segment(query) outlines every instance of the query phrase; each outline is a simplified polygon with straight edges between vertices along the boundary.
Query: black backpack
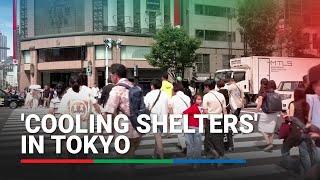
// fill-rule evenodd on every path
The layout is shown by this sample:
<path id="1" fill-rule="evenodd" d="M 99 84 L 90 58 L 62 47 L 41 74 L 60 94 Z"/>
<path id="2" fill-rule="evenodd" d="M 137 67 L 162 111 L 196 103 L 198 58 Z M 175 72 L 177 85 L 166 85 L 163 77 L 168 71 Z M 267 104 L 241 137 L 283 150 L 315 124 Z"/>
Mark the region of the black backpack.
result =
<path id="1" fill-rule="evenodd" d="M 140 87 L 135 85 L 136 86 L 131 87 L 125 84 L 120 83 L 118 86 L 122 86 L 129 90 L 129 99 L 130 115 L 127 115 L 133 127 L 133 128 L 137 130 L 137 127 L 142 127 L 140 128 L 145 129 L 145 127 L 139 124 L 137 121 L 138 116 L 142 114 L 150 115 L 150 111 L 146 106 L 144 102 L 143 92 L 141 88 Z M 151 121 L 144 121 L 146 122 L 151 125 Z"/>
<path id="2" fill-rule="evenodd" d="M 283 111 L 282 110 L 282 100 L 279 94 L 274 92 L 268 92 L 265 97 L 263 101 L 262 107 L 262 111 L 267 114 L 279 112 Z"/>

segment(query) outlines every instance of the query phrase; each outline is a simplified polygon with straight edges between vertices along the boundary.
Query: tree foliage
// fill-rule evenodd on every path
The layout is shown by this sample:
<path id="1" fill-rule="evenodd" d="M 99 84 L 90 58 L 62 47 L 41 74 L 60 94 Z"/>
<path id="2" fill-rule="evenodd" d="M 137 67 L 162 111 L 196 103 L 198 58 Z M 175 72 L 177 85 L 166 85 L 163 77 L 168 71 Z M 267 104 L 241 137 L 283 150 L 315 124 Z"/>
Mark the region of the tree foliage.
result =
<path id="1" fill-rule="evenodd" d="M 308 38 L 304 35 L 302 26 L 295 24 L 293 24 L 287 27 L 284 41 L 285 46 L 288 56 L 297 57 L 308 57 L 311 56 L 306 54 L 306 50 L 309 49 L 310 43 Z"/>
<path id="2" fill-rule="evenodd" d="M 273 46 L 276 35 L 277 25 L 279 21 L 278 8 L 279 10 L 277 3 L 273 0 L 239 0 L 238 7 L 238 22 L 242 29 L 240 30 L 245 34 L 247 43 L 251 49 L 251 54 L 254 55 L 267 56 L 272 54 L 273 50 Z"/>
<path id="3" fill-rule="evenodd" d="M 185 67 L 191 67 L 195 61 L 195 51 L 199 48 L 201 43 L 199 39 L 189 37 L 186 32 L 182 29 L 175 27 L 169 26 L 165 26 L 163 29 L 156 33 L 154 37 L 155 42 L 151 48 L 151 52 L 145 56 L 150 65 L 161 68 L 162 70 L 166 71 L 175 79 L 178 72 L 183 78 Z"/>

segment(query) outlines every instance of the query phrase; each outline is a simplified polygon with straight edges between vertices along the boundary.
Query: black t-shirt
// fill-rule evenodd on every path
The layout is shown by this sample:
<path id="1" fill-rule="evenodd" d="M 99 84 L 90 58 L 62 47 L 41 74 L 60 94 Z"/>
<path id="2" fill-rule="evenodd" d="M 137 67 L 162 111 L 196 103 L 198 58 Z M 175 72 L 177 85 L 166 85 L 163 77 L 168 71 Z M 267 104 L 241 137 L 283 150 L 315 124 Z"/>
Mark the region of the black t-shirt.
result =
<path id="1" fill-rule="evenodd" d="M 43 97 L 45 98 L 49 98 L 50 94 L 50 90 L 48 89 L 47 89 L 43 91 Z"/>

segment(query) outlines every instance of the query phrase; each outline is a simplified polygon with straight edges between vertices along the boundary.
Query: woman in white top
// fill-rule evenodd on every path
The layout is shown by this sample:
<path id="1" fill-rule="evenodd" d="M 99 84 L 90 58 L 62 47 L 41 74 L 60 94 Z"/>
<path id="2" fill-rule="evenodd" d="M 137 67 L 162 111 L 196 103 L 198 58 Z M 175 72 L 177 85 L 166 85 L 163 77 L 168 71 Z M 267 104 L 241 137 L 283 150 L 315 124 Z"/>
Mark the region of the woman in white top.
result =
<path id="1" fill-rule="evenodd" d="M 56 116 L 57 117 L 61 116 L 60 115 L 60 113 L 58 111 L 59 106 L 63 95 L 64 95 L 65 89 L 65 87 L 63 83 L 61 82 L 57 84 L 55 90 L 54 95 L 50 102 L 49 107 L 49 114 L 52 114 Z"/>
<path id="2" fill-rule="evenodd" d="M 87 90 L 87 88 L 82 88 L 85 86 L 81 86 L 81 80 L 79 76 L 75 75 L 71 76 L 69 80 L 69 84 L 71 88 L 67 90 L 66 94 L 64 94 L 62 98 L 58 109 L 58 113 L 63 114 L 68 114 L 72 116 L 74 120 L 76 116 L 76 115 L 80 114 L 81 121 L 80 123 L 80 127 L 81 129 L 85 129 L 89 128 L 89 120 L 90 112 L 91 114 L 93 108 L 93 104 L 96 100 L 92 97 L 90 91 Z M 67 136 L 75 135 L 80 136 L 78 137 L 83 138 L 84 134 L 76 134 L 75 129 L 75 127 Z M 70 158 L 81 158 L 86 156 L 82 153 L 80 153 L 76 155 L 70 154 Z M 77 145 L 76 141 L 72 141 L 71 145 L 72 149 L 76 149 Z M 67 125 L 68 127 L 68 123 L 64 123 Z M 73 122 L 76 123 L 78 122 Z"/>

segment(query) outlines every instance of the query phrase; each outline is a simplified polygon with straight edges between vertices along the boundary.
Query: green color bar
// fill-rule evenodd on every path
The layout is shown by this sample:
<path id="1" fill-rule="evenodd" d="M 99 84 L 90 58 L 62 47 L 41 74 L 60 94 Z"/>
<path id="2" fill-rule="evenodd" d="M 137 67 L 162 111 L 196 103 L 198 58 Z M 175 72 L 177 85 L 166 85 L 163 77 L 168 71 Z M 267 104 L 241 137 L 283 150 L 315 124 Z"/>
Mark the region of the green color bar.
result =
<path id="1" fill-rule="evenodd" d="M 173 164 L 173 159 L 94 159 L 94 164 Z"/>

